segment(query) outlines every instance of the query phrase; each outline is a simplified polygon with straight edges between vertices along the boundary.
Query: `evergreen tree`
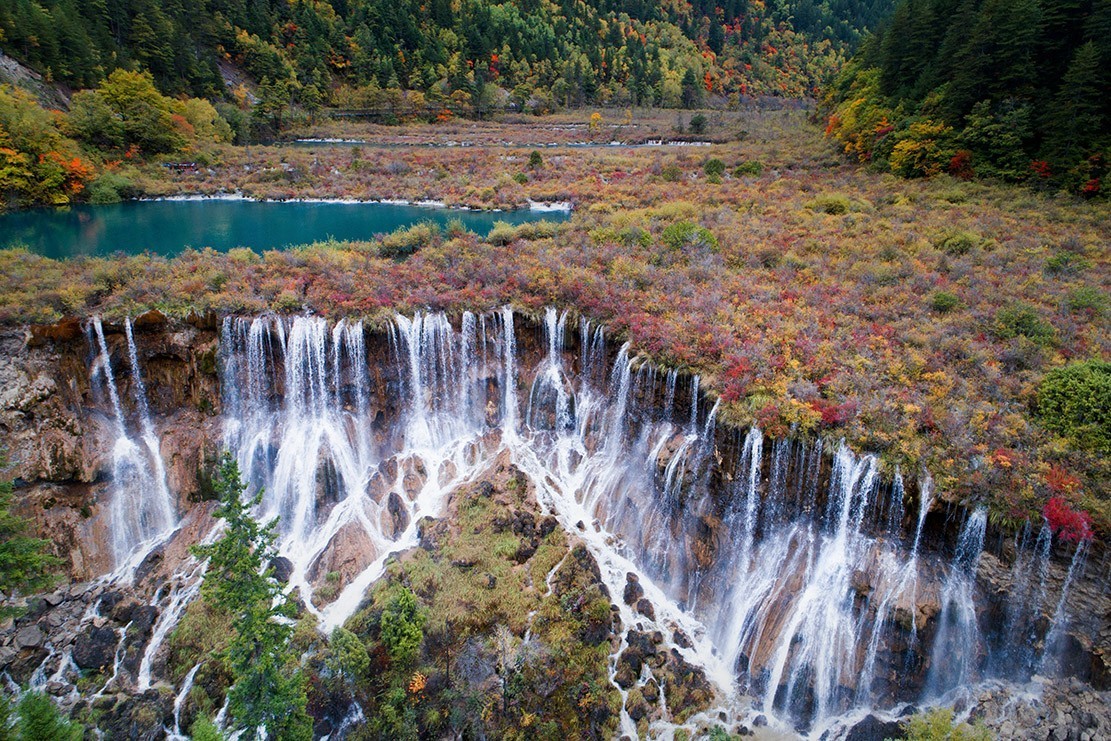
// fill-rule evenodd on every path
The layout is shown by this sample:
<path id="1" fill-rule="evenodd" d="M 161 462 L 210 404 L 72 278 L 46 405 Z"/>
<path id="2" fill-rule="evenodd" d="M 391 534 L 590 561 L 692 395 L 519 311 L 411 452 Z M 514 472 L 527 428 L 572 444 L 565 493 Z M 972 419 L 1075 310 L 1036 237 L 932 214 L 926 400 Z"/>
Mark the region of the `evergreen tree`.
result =
<path id="1" fill-rule="evenodd" d="M 276 520 L 262 526 L 250 515 L 250 509 L 261 501 L 261 493 L 246 499 L 237 463 L 225 452 L 220 465 L 216 486 L 220 503 L 214 515 L 225 523 L 223 534 L 214 544 L 193 547 L 194 554 L 209 561 L 201 596 L 230 615 L 236 630 L 226 653 L 235 682 L 228 692 L 230 715 L 236 728 L 246 730 L 250 737 L 264 728 L 269 737 L 279 739 L 311 739 L 312 722 L 306 711 L 306 690 L 304 678 L 290 644 L 295 606 L 287 600 L 269 565 L 275 554 Z"/>
<path id="2" fill-rule="evenodd" d="M 1102 69 L 1097 48 L 1094 42 L 1086 42 L 1076 51 L 1055 97 L 1048 124 L 1048 145 L 1050 158 L 1066 166 L 1073 164 L 1092 149 L 1101 137 L 1106 137 L 1105 121 L 1103 111 L 1108 93 L 1101 80 Z"/>
<path id="3" fill-rule="evenodd" d="M 49 541 L 27 536 L 28 522 L 11 512 L 13 489 L 10 481 L 0 482 L 0 590 L 9 595 L 13 592 L 32 593 L 48 588 L 56 582 L 56 576 L 52 571 L 61 564 L 60 559 L 48 553 Z"/>
<path id="4" fill-rule="evenodd" d="M 10 737 L 15 741 L 79 741 L 83 738 L 84 730 L 80 725 L 65 718 L 52 700 L 44 694 L 37 692 L 26 692 L 16 707 L 16 716 L 15 733 Z"/>

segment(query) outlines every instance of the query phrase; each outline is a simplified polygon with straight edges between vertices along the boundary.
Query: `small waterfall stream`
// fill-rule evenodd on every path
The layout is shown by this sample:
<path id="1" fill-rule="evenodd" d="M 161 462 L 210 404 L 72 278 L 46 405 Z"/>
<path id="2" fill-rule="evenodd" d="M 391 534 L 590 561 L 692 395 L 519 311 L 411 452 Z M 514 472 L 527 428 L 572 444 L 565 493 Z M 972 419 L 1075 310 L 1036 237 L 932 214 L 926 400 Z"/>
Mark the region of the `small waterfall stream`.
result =
<path id="1" fill-rule="evenodd" d="M 101 321 L 97 316 L 90 322 L 90 344 L 97 349 L 92 377 L 100 377 L 109 397 L 113 411 L 116 434 L 113 450 L 112 494 L 109 507 L 109 527 L 115 564 L 119 573 L 126 573 L 135 567 L 153 546 L 165 539 L 177 524 L 173 499 L 168 487 L 158 439 L 152 422 L 130 320 L 125 323 L 130 369 L 139 425 L 139 442 L 129 434 L 108 346 Z"/>
<path id="2" fill-rule="evenodd" d="M 987 676 L 1029 676 L 1040 660 L 1048 672 L 1056 650 L 1023 655 L 1019 671 L 1004 657 L 1015 636 L 1038 639 L 1037 618 L 1049 598 L 1057 605 L 1044 645 L 1053 648 L 1069 623 L 1068 588 L 1086 563 L 1080 547 L 1060 591 L 1047 585 L 1051 535 L 1046 527 L 1020 541 L 1011 571 L 1014 587 L 1005 629 L 985 628 L 977 576 L 987 528 L 986 510 L 970 510 L 951 554 L 923 536 L 937 497 L 928 473 L 918 477 L 914 503 L 899 470 L 884 484 L 878 458 L 854 453 L 841 441 L 769 439 L 756 426 L 741 433 L 718 428 L 716 404 L 704 403 L 700 378 L 658 369 L 583 319 L 568 333 L 569 316 L 549 308 L 535 330 L 507 309 L 486 314 L 396 316 L 382 331 L 386 341 L 371 344 L 362 323 L 307 316 L 225 317 L 219 343 L 224 443 L 234 454 L 251 489 L 264 489 L 259 515 L 278 519 L 279 550 L 293 565 L 290 581 L 327 632 L 352 615 L 390 555 L 417 545 L 419 519 L 440 516 L 453 489 L 480 478 L 503 453 L 534 483 L 541 507 L 592 551 L 610 595 L 620 596 L 631 573 L 655 609 L 652 618 L 615 598 L 624 632 L 613 668 L 633 627 L 688 639 L 666 644 L 716 683 L 724 710 L 735 718 L 762 711 L 787 729 L 821 730 L 847 711 L 935 699 Z M 173 528 L 175 516 L 148 404 L 133 328 L 125 324 L 137 429 L 130 436 L 102 326 L 96 319 L 89 325 L 95 373 L 110 398 L 117 434 L 109 518 L 117 563 L 130 563 Z M 163 610 L 137 676 L 140 690 L 152 686 L 154 658 L 199 583 L 199 574 L 183 572 L 163 594 Z M 194 666 L 177 696 L 175 725 L 194 674 Z M 635 736 L 636 724 L 624 713 L 622 730 Z"/>

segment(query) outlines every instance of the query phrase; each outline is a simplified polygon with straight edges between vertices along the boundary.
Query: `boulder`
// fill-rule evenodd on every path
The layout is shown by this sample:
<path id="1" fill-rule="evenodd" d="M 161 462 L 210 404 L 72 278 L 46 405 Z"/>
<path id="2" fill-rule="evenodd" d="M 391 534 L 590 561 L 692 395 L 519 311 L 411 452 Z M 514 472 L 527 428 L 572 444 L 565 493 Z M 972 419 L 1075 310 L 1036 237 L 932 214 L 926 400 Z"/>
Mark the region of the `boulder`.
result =
<path id="1" fill-rule="evenodd" d="M 273 572 L 274 577 L 280 584 L 287 584 L 293 572 L 293 564 L 291 560 L 285 557 L 279 556 L 272 559 L 269 564 Z"/>
<path id="2" fill-rule="evenodd" d="M 644 593 L 643 588 L 639 583 L 639 577 L 630 571 L 626 576 L 626 584 L 623 593 L 623 599 L 626 605 L 634 605 L 643 597 Z"/>
<path id="3" fill-rule="evenodd" d="M 99 670 L 111 664 L 114 660 L 118 642 L 118 634 L 109 627 L 90 627 L 76 637 L 72 653 L 74 663 L 83 670 Z"/>
<path id="4" fill-rule="evenodd" d="M 45 639 L 45 635 L 36 623 L 22 628 L 16 633 L 14 641 L 17 648 L 22 649 L 32 649 L 41 647 Z"/>
<path id="5" fill-rule="evenodd" d="M 850 729 L 845 737 L 845 741 L 884 741 L 888 739 L 904 739 L 905 735 L 902 725 L 897 721 L 884 721 L 870 714 L 856 724 Z"/>

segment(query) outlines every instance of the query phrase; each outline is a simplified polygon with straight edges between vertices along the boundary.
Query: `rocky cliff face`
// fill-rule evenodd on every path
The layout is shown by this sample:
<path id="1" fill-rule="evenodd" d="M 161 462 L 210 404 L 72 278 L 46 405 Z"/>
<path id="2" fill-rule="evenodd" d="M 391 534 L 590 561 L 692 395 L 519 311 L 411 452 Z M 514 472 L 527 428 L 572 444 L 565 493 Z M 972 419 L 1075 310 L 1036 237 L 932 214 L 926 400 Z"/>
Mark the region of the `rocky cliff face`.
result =
<path id="1" fill-rule="evenodd" d="M 15 479 L 20 514 L 33 518 L 42 533 L 56 544 L 55 552 L 69 563 L 69 577 L 80 582 L 110 572 L 112 564 L 105 513 L 112 472 L 113 413 L 105 391 L 94 382 L 96 350 L 82 323 L 72 320 L 56 324 L 0 332 L 0 430 L 4 434 L 7 459 L 6 475 Z M 168 482 L 180 512 L 187 513 L 205 496 L 206 476 L 220 445 L 220 393 L 215 361 L 216 335 L 212 323 L 197 317 L 192 323 L 172 323 L 154 311 L 134 321 L 150 406 L 156 420 Z M 126 343 L 120 326 L 104 325 L 105 336 L 115 368 L 128 368 Z M 120 373 L 121 399 L 132 399 L 129 375 Z"/>

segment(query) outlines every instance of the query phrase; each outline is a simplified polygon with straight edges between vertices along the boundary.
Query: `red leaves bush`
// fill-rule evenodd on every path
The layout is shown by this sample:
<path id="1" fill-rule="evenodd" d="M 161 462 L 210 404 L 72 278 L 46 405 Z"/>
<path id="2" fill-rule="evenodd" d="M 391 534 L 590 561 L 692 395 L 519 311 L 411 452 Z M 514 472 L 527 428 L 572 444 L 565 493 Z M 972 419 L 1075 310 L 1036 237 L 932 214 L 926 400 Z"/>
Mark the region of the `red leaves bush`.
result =
<path id="1" fill-rule="evenodd" d="M 1043 515 L 1053 532 L 1066 542 L 1077 543 L 1093 538 L 1093 531 L 1090 517 L 1087 513 L 1074 510 L 1063 497 L 1054 496 L 1046 504 L 1043 509 Z"/>

